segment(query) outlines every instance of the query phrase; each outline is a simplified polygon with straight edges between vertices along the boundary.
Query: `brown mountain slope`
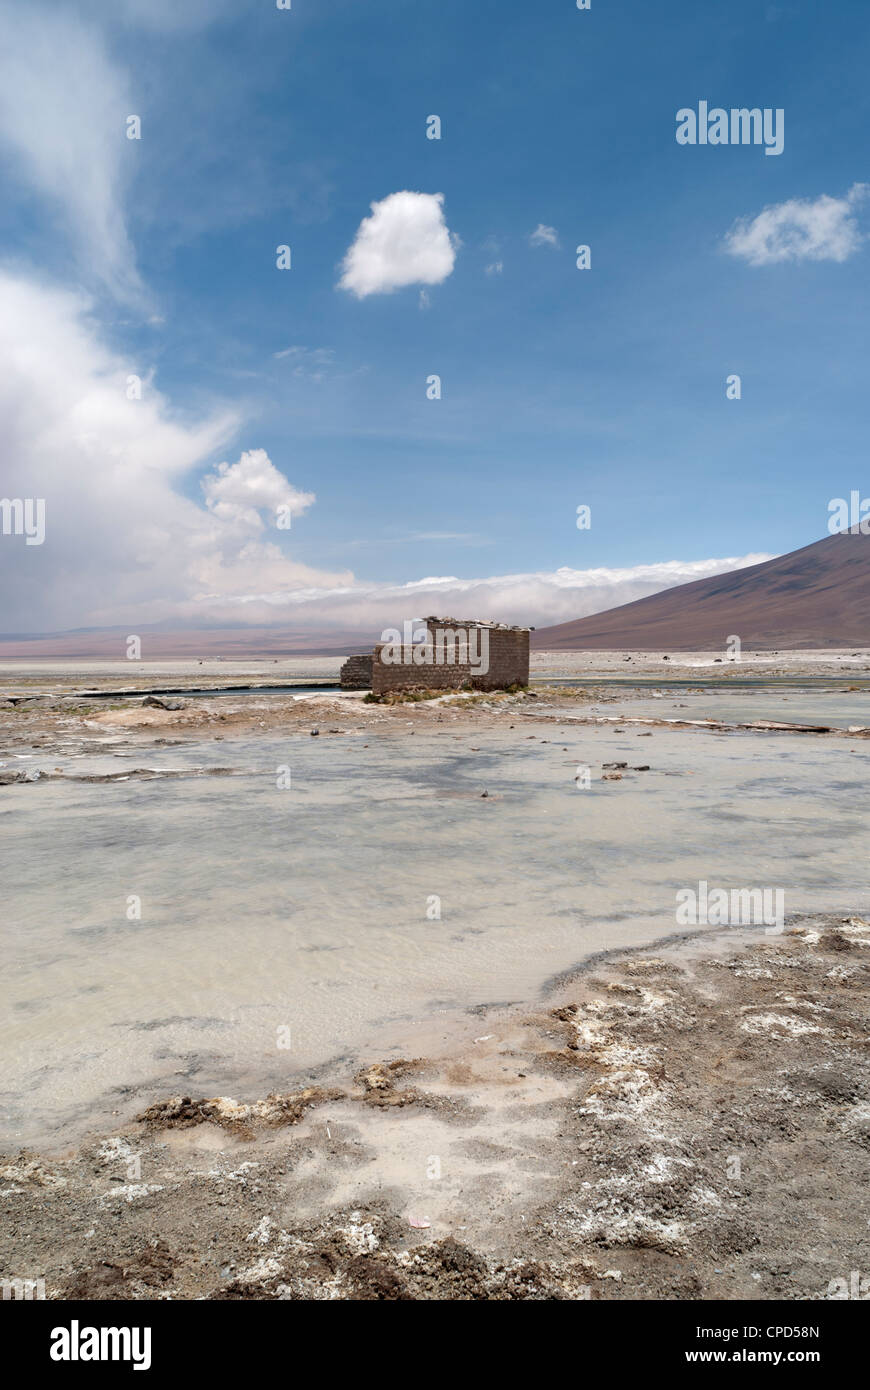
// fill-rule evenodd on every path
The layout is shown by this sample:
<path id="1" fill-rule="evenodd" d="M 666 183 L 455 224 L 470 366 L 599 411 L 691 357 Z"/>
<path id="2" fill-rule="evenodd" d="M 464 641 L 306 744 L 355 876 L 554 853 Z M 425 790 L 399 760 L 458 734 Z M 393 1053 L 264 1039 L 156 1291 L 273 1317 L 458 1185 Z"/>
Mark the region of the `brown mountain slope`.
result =
<path id="1" fill-rule="evenodd" d="M 541 649 L 723 650 L 728 636 L 739 635 L 743 648 L 760 650 L 870 646 L 870 538 L 855 530 L 836 534 L 778 558 L 740 570 L 692 582 L 592 616 L 538 630 L 533 636 L 533 647 Z"/>

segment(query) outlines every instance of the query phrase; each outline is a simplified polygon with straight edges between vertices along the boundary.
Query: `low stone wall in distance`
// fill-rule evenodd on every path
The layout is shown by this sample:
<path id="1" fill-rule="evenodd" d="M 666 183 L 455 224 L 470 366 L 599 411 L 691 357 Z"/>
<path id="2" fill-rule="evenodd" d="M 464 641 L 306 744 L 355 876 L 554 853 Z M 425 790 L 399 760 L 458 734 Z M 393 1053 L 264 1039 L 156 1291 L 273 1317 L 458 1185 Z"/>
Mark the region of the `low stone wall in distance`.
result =
<path id="1" fill-rule="evenodd" d="M 342 666 L 340 672 L 340 687 L 344 690 L 370 690 L 372 685 L 373 655 L 360 654 L 349 657 Z"/>
<path id="2" fill-rule="evenodd" d="M 484 671 L 480 666 L 467 661 L 446 662 L 441 664 L 431 661 L 418 664 L 411 662 L 386 662 L 380 659 L 385 643 L 375 645 L 370 688 L 375 695 L 411 689 L 457 689 L 470 686 L 477 690 L 499 690 L 515 684 L 526 686 L 529 680 L 529 631 L 493 628 L 489 632 L 488 668 Z"/>

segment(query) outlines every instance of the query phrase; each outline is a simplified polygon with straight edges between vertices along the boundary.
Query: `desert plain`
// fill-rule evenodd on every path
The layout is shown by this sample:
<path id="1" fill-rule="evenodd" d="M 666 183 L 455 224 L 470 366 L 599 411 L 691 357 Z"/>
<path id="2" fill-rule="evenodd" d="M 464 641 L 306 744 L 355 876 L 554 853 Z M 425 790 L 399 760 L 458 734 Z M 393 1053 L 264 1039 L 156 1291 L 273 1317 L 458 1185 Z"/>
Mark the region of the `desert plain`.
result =
<path id="1" fill-rule="evenodd" d="M 47 1298 L 833 1299 L 869 1261 L 866 1201 L 870 1120 L 866 1027 L 870 966 L 866 760 L 870 752 L 870 651 L 748 653 L 736 664 L 702 653 L 535 652 L 528 692 L 448 696 L 386 706 L 336 689 L 337 659 L 157 663 L 5 662 L 0 670 L 0 808 L 4 845 L 4 1043 L 0 1065 L 0 1266 L 4 1279 L 43 1281 Z M 698 884 L 783 890 L 785 923 L 680 926 L 675 895 Z"/>

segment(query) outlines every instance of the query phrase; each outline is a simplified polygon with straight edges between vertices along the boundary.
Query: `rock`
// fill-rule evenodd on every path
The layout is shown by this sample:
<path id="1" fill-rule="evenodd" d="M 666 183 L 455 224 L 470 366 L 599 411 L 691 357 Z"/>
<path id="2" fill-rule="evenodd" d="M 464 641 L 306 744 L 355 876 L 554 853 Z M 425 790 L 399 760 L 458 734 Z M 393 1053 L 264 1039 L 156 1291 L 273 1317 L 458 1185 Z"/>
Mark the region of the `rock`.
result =
<path id="1" fill-rule="evenodd" d="M 645 772 L 650 770 L 650 765 L 638 765 L 640 766 L 633 767 L 632 770 L 639 772 Z"/>
<path id="2" fill-rule="evenodd" d="M 375 1063 L 360 1072 L 357 1077 L 368 1092 L 384 1092 L 392 1088 L 394 1084 L 383 1063 Z"/>
<path id="3" fill-rule="evenodd" d="M 153 695 L 147 695 L 142 702 L 143 707 L 153 707 L 165 710 L 174 711 L 186 709 L 186 705 L 181 701 L 165 700 Z"/>
<path id="4" fill-rule="evenodd" d="M 245 1136 L 245 1132 L 257 1127 L 275 1127 L 297 1124 L 312 1106 L 343 1097 L 343 1091 L 313 1086 L 294 1093 L 272 1093 L 263 1100 L 249 1104 L 241 1104 L 230 1098 L 220 1097 L 195 1100 L 188 1096 L 176 1096 L 152 1106 L 136 1118 L 150 1129 L 186 1128 L 209 1122 Z"/>
<path id="5" fill-rule="evenodd" d="M 364 1100 L 366 1104 L 379 1107 L 401 1107 L 418 1101 L 418 1094 L 413 1088 L 402 1091 L 397 1090 L 395 1084 L 397 1079 L 419 1068 L 420 1060 L 397 1059 L 389 1063 L 377 1062 L 358 1072 L 355 1079 L 364 1089 Z"/>
<path id="6" fill-rule="evenodd" d="M 620 770 L 627 769 L 628 765 L 627 762 L 610 762 L 602 764 L 603 770 Z"/>
<path id="7" fill-rule="evenodd" d="M 315 727 L 310 730 L 310 735 L 313 737 L 318 737 L 320 732 L 318 727 Z"/>

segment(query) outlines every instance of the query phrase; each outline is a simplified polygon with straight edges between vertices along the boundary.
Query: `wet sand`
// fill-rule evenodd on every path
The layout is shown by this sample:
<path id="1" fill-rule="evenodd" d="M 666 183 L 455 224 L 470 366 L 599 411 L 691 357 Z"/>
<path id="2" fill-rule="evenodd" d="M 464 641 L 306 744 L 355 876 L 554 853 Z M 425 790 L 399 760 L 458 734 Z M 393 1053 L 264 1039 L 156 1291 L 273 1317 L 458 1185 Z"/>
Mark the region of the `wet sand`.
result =
<path id="1" fill-rule="evenodd" d="M 533 1007 L 481 1007 L 443 1030 L 408 1030 L 412 1057 L 372 1059 L 354 1075 L 336 1073 L 332 1085 L 240 1103 L 178 1095 L 145 1111 L 138 1122 L 53 1161 L 24 1153 L 0 1163 L 4 1271 L 44 1282 L 46 1297 L 88 1299 L 824 1299 L 833 1297 L 870 1258 L 865 1209 L 870 1131 L 866 1025 L 870 988 L 870 924 L 859 918 L 809 919 L 780 937 L 729 933 L 604 958 L 564 980 Z"/>

